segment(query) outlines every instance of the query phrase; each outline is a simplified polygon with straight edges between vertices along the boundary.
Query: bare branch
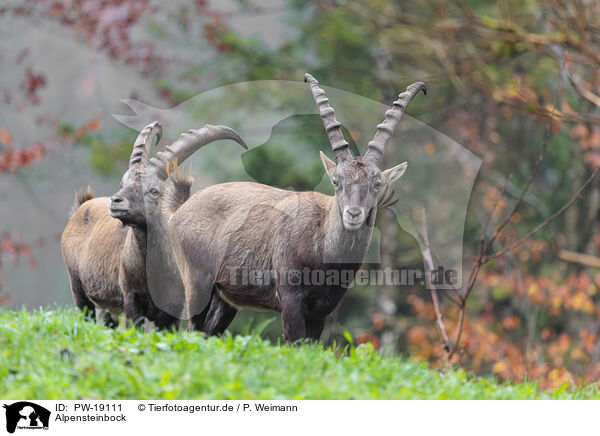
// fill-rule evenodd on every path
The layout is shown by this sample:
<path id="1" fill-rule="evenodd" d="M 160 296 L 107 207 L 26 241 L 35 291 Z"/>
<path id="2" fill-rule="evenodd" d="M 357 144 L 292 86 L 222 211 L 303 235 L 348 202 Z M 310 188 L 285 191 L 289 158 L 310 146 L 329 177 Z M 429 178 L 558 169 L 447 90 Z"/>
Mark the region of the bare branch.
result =
<path id="1" fill-rule="evenodd" d="M 456 338 L 454 344 L 448 353 L 447 359 L 450 359 L 456 352 L 458 348 L 460 341 L 464 323 L 466 308 L 466 303 L 460 309 L 459 316 L 459 320 L 458 322 Z"/>
<path id="2" fill-rule="evenodd" d="M 547 146 L 548 134 L 545 138 L 542 144 L 542 149 L 538 158 L 535 163 L 530 176 L 522 190 L 520 195 L 509 214 L 505 218 L 496 228 L 492 236 L 483 249 L 484 256 L 487 253 L 506 225 L 510 222 L 524 198 L 536 174 L 540 164 L 542 161 Z M 550 122 L 547 129 L 550 130 Z"/>
<path id="3" fill-rule="evenodd" d="M 520 239 L 501 250 L 488 256 L 484 260 L 486 262 L 490 260 L 504 255 L 508 252 L 513 250 L 521 245 L 559 216 L 571 206 L 578 198 L 581 193 L 593 180 L 600 171 L 600 167 L 596 169 L 586 181 L 577 191 L 569 201 L 553 214 Z"/>
<path id="4" fill-rule="evenodd" d="M 445 325 L 440 305 L 439 298 L 436 287 L 431 281 L 431 276 L 434 269 L 434 265 L 432 260 L 429 240 L 427 227 L 426 214 L 424 208 L 421 210 L 422 218 L 422 235 L 424 246 L 422 251 L 426 268 L 426 283 L 431 286 L 431 294 L 437 322 L 438 331 L 443 342 L 443 347 L 447 352 L 449 348 L 449 339 Z"/>
<path id="5" fill-rule="evenodd" d="M 566 262 L 576 263 L 582 265 L 595 268 L 600 268 L 600 257 L 595 256 L 587 254 L 579 253 L 567 250 L 561 250 L 558 255 L 560 259 Z"/>

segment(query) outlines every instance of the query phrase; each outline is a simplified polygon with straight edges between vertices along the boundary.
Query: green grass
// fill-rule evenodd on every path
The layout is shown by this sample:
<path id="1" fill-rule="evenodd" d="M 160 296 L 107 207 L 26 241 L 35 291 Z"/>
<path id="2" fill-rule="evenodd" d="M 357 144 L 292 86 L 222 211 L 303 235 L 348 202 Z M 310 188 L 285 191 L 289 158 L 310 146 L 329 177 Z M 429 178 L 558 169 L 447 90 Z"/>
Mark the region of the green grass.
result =
<path id="1" fill-rule="evenodd" d="M 182 399 L 187 398 L 214 399 L 467 399 L 600 398 L 600 389 L 592 386 L 570 390 L 565 388 L 552 392 L 538 392 L 535 383 L 500 384 L 490 379 L 470 378 L 463 372 L 451 372 L 444 377 L 420 364 L 398 358 L 384 358 L 365 345 L 345 350 L 326 348 L 318 344 L 307 344 L 299 346 L 273 345 L 256 334 L 204 338 L 197 333 L 181 332 L 171 333 L 143 332 L 132 329 L 110 329 L 86 320 L 74 309 L 44 310 L 31 312 L 0 309 L 0 399 L 71 399 L 86 398 L 109 399 Z"/>

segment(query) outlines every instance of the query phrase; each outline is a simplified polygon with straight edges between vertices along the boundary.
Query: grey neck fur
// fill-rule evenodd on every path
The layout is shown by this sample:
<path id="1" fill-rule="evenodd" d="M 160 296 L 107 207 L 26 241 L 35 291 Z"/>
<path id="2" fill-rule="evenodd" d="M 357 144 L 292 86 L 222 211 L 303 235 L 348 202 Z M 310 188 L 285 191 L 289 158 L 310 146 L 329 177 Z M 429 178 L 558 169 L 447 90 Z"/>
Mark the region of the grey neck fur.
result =
<path id="1" fill-rule="evenodd" d="M 148 217 L 147 224 L 147 246 L 146 255 L 148 286 L 150 293 L 155 304 L 162 310 L 169 313 L 173 316 L 179 316 L 179 313 L 173 313 L 171 308 L 182 304 L 183 287 L 174 258 L 168 233 L 167 225 L 170 214 L 161 210 L 154 215 Z"/>

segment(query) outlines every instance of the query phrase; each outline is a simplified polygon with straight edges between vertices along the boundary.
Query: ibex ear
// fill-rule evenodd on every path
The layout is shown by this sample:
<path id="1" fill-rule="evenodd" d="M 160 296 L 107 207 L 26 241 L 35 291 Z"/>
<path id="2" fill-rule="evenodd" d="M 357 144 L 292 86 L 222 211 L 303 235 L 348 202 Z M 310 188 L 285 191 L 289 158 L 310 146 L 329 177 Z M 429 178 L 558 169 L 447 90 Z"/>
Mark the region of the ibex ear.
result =
<path id="1" fill-rule="evenodd" d="M 323 164 L 330 179 L 331 180 L 333 180 L 335 176 L 336 164 L 336 163 L 331 160 L 321 151 L 320 152 L 320 156 Z"/>
<path id="2" fill-rule="evenodd" d="M 391 184 L 402 176 L 405 172 L 407 168 L 407 162 L 403 163 L 382 172 L 382 176 L 387 184 Z"/>

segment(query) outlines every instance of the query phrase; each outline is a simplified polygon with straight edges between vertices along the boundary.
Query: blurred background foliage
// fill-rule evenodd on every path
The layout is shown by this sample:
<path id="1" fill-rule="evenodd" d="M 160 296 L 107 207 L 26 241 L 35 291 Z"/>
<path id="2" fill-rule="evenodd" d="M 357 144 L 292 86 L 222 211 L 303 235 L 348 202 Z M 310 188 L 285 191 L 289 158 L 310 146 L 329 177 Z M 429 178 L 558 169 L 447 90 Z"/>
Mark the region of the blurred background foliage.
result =
<path id="1" fill-rule="evenodd" d="M 246 173 L 257 182 L 284 189 L 293 189 L 299 191 L 313 190 L 321 181 L 324 175 L 324 168 L 317 156 L 323 144 L 328 144 L 328 139 L 321 118 L 317 115 L 294 115 L 283 120 L 273 127 L 271 136 L 267 142 L 258 147 L 252 149 L 242 155 L 242 160 Z M 349 146 L 353 153 L 359 153 L 356 145 L 347 129 L 342 125 L 343 133 L 348 140 Z"/>
<path id="2" fill-rule="evenodd" d="M 516 240 L 564 204 L 600 163 L 600 4 L 592 0 L 428 0 L 420 2 L 386 1 L 274 1 L 242 0 L 222 2 L 204 0 L 165 2 L 142 0 L 39 0 L 2 3 L 0 17 L 58 24 L 71 39 L 150 83 L 163 106 L 174 106 L 205 90 L 240 81 L 267 79 L 300 80 L 308 70 L 323 83 L 389 104 L 409 84 L 418 80 L 428 83 L 430 97 L 413 101 L 407 112 L 447 135 L 484 160 L 469 206 L 465 231 L 465 267 L 469 268 L 487 217 L 492 215 L 488 234 L 511 207 L 530 174 L 549 125 L 547 152 L 524 202 L 496 244 L 498 250 Z M 469 302 L 461 344 L 451 363 L 477 373 L 492 373 L 509 380 L 537 379 L 542 387 L 567 386 L 600 379 L 600 261 L 597 257 L 600 245 L 600 180 L 596 179 L 571 208 L 524 246 L 484 267 Z M 326 342 L 338 338 L 344 329 L 352 331 L 358 343 L 370 341 L 377 347 L 411 355 L 438 367 L 442 355 L 430 295 L 422 289 L 375 288 L 351 290 L 322 337 Z M 39 122 L 53 126 L 53 137 L 30 144 L 13 144 L 11 126 L 0 122 L 0 178 L 17 177 L 42 160 L 46 153 L 61 153 L 64 148 L 52 148 L 52 141 L 84 148 L 90 168 L 101 177 L 118 179 L 124 170 L 135 134 L 105 122 L 110 113 L 91 113 L 80 126 L 51 112 Z M 325 138 L 318 118 L 308 116 L 293 123 L 282 119 L 268 143 L 242 156 L 246 173 L 272 186 L 312 189 L 323 175 L 316 151 Z M 22 46 L 17 64 L 22 78 L 2 85 L 5 112 L 41 104 L 43 90 L 53 86 Z M 395 242 L 383 244 L 383 257 L 405 265 L 423 265 L 415 241 L 397 228 L 392 215 L 382 212 L 378 218 L 385 235 Z M 6 233 L 0 245 L 1 260 L 8 261 L 35 257 L 35 242 L 26 244 L 8 228 L 2 228 Z M 441 295 L 449 330 L 456 325 L 456 309 Z M 289 151 L 297 144 L 304 144 L 305 158 Z M 233 327 L 243 325 L 252 314 L 244 314 Z M 232 181 L 244 175 L 233 172 L 225 177 Z"/>

